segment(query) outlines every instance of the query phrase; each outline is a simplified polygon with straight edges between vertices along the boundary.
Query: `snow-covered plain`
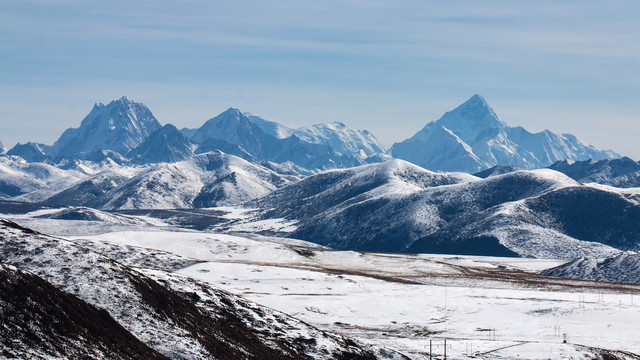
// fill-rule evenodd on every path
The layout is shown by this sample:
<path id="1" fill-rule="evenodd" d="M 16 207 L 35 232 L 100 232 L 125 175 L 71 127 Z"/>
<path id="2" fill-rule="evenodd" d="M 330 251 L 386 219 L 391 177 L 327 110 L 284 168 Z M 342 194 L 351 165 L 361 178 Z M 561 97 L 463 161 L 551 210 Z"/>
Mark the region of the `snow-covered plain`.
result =
<path id="1" fill-rule="evenodd" d="M 161 250 L 202 261 L 175 271 L 180 274 L 209 283 L 293 316 L 320 328 L 346 335 L 364 342 L 400 351 L 416 359 L 427 359 L 430 341 L 435 354 L 443 355 L 446 338 L 448 358 L 525 359 L 578 359 L 601 358 L 603 349 L 640 353 L 639 323 L 640 319 L 640 286 L 541 277 L 534 272 L 560 265 L 561 261 L 467 256 L 382 254 L 330 250 L 307 242 L 281 238 L 245 237 L 210 233 L 151 231 L 125 231 L 78 237 L 88 246 L 108 243 Z M 616 352 L 618 357 L 633 359 L 635 355 Z"/>

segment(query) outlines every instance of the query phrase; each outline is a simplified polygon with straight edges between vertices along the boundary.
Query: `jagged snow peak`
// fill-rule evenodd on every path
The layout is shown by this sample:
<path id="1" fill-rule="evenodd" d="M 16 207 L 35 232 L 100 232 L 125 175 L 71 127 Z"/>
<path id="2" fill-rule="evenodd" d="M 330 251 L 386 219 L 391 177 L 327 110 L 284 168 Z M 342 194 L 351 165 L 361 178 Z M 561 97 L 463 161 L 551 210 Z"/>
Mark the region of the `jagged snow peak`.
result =
<path id="1" fill-rule="evenodd" d="M 412 137 L 399 143 L 394 144 L 391 151 L 393 156 L 407 160 L 434 171 L 463 171 L 473 173 L 497 165 L 513 165 L 528 169 L 544 167 L 560 160 L 571 159 L 579 160 L 594 159 L 611 159 L 621 156 L 613 151 L 602 151 L 590 145 L 586 145 L 570 134 L 557 135 L 548 130 L 538 133 L 531 133 L 521 127 L 510 127 L 498 117 L 494 111 L 481 96 L 475 95 L 467 101 L 453 110 L 444 114 L 439 120 L 430 123 Z"/>
<path id="2" fill-rule="evenodd" d="M 82 121 L 80 127 L 66 130 L 51 148 L 51 155 L 58 158 L 65 156 L 99 150 L 112 150 L 124 155 L 139 145 L 153 132 L 162 127 L 148 108 L 144 104 L 133 102 L 124 95 L 121 99 L 113 101 L 108 104 L 96 103 L 91 111 Z"/>

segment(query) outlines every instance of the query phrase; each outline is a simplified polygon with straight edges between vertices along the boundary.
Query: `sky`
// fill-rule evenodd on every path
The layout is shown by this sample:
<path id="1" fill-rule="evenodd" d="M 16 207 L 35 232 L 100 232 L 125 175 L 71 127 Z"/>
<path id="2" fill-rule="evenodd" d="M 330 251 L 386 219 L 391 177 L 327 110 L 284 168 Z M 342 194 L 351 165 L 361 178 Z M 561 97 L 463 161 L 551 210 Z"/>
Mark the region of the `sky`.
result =
<path id="1" fill-rule="evenodd" d="M 546 129 L 559 133 L 572 133 L 585 142 L 640 160 L 640 20 L 639 0 L 576 1 L 401 1 L 393 0 L 315 1 L 293 0 L 255 1 L 150 1 L 0 0 L 0 139 L 7 147 L 33 140 L 51 145 L 67 127 L 77 127 L 96 101 L 104 103 L 125 96 L 147 105 L 162 124 L 171 123 L 179 127 L 197 127 L 231 106 L 292 127 L 335 121 L 372 132 L 387 146 L 407 138 L 475 94 L 482 95 L 505 123 L 537 132 Z"/>

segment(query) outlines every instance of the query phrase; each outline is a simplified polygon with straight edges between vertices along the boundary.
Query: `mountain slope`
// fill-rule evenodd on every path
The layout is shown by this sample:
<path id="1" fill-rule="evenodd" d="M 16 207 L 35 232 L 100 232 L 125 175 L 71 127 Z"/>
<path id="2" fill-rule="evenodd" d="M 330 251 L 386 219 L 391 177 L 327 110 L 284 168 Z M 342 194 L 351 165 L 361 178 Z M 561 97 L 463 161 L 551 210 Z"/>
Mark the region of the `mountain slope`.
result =
<path id="1" fill-rule="evenodd" d="M 64 170 L 45 163 L 29 163 L 20 157 L 12 156 L 2 156 L 0 159 L 0 194 L 4 194 L 4 197 L 10 197 L 18 200 L 36 202 L 46 198 L 50 196 L 60 189 L 65 188 L 78 181 L 88 177 L 85 173 L 75 170 Z"/>
<path id="2" fill-rule="evenodd" d="M 66 130 L 54 144 L 51 149 L 50 153 L 57 158 L 98 150 L 112 150 L 124 155 L 139 145 L 153 132 L 161 128 L 161 126 L 148 108 L 143 104 L 133 102 L 124 96 L 120 99 L 113 101 L 106 105 L 96 103 L 91 111 L 82 121 L 80 127 Z"/>
<path id="3" fill-rule="evenodd" d="M 119 323 L 148 346 L 168 357 L 178 359 L 218 359 L 223 358 L 272 359 L 317 359 L 328 358 L 371 359 L 395 356 L 389 352 L 384 356 L 374 348 L 360 345 L 343 337 L 325 333 L 289 316 L 250 302 L 236 296 L 190 279 L 161 270 L 142 269 L 138 271 L 73 242 L 36 233 L 11 222 L 0 220 L 0 235 L 3 240 L 1 244 L 0 261 L 32 272 L 55 286 L 97 307 L 103 308 Z M 148 252 L 150 257 L 158 252 Z"/>
<path id="4" fill-rule="evenodd" d="M 606 160 L 598 160 L 572 161 L 566 160 L 557 162 L 549 166 L 548 168 L 561 172 L 578 181 L 585 183 L 595 182 L 600 184 L 626 188 L 627 187 L 640 187 L 640 164 L 627 157 L 618 159 Z"/>
<path id="5" fill-rule="evenodd" d="M 520 170 L 524 170 L 522 168 L 512 165 L 497 165 L 487 169 L 474 174 L 473 175 L 480 178 L 487 178 L 491 176 L 501 175 L 504 174 Z"/>
<path id="6" fill-rule="evenodd" d="M 244 219 L 225 226 L 229 229 L 239 231 L 243 229 L 260 230 L 264 233 L 307 240 L 338 249 L 395 252 L 434 252 L 458 254 L 516 256 L 569 259 L 585 256 L 609 256 L 624 250 L 638 249 L 640 207 L 639 194 L 608 191 L 582 185 L 560 173 L 549 170 L 520 171 L 482 179 L 459 173 L 433 173 L 398 159 L 384 163 L 368 165 L 351 169 L 330 171 L 308 177 L 296 183 L 283 187 L 264 197 L 245 204 L 250 208 L 265 209 L 250 220 L 263 224 L 262 229 Z M 269 225 L 288 224 L 286 228 L 270 227 Z"/>
<path id="7" fill-rule="evenodd" d="M 501 120 L 481 96 L 475 95 L 454 110 L 444 114 L 439 120 L 430 123 L 412 137 L 392 146 L 391 152 L 394 157 L 406 160 L 434 171 L 463 171 L 473 173 L 492 166 L 509 164 L 528 169 L 545 167 L 559 160 L 570 159 L 580 160 L 593 159 L 612 159 L 620 156 L 612 151 L 601 151 L 590 145 L 586 145 L 570 134 L 557 135 L 547 130 L 539 133 L 531 133 L 521 127 L 510 127 Z"/>
<path id="8" fill-rule="evenodd" d="M 97 359 L 113 358 L 124 359 L 168 359 L 145 345 L 119 324 L 105 311 L 87 303 L 68 293 L 60 290 L 35 275 L 21 271 L 14 267 L 0 263 L 0 315 L 3 325 L 0 329 L 0 354 L 7 358 L 74 358 Z"/>
<path id="9" fill-rule="evenodd" d="M 603 259 L 585 258 L 576 259 L 560 266 L 542 271 L 543 275 L 586 280 L 592 280 L 612 282 L 640 283 L 640 254 L 634 253 L 625 253 L 612 257 Z"/>
<path id="10" fill-rule="evenodd" d="M 415 220 L 426 225 L 438 222 L 430 220 L 425 211 L 412 208 L 403 199 L 426 188 L 473 181 L 473 177 L 463 174 L 436 174 L 400 160 L 392 160 L 381 164 L 367 165 L 351 169 L 329 171 L 308 177 L 298 182 L 280 189 L 265 197 L 246 204 L 252 208 L 272 209 L 261 215 L 261 219 L 282 218 L 293 220 L 296 224 L 296 229 L 286 236 L 307 240 L 338 249 L 368 250 L 375 251 L 399 251 L 416 239 L 419 234 L 412 229 Z M 406 206 L 406 212 L 398 213 Z"/>

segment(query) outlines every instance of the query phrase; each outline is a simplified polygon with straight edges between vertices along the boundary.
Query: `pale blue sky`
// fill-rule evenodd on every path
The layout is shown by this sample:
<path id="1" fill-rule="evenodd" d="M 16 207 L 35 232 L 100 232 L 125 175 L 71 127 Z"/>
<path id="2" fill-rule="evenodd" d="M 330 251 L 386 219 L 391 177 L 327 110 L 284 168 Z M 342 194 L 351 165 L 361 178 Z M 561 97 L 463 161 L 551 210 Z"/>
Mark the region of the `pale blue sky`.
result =
<path id="1" fill-rule="evenodd" d="M 24 1 L 0 0 L 0 140 L 7 145 L 33 140 L 51 144 L 65 128 L 77 126 L 95 102 L 107 102 L 125 95 L 150 107 L 161 123 L 172 123 L 179 127 L 196 127 L 231 106 L 295 127 L 318 122 L 340 121 L 359 129 L 369 129 L 387 146 L 411 135 L 476 93 L 482 94 L 505 122 L 537 131 L 572 132 L 584 141 L 640 159 L 640 83 L 640 1 L 618 1 L 334 1 L 71 1 Z"/>

